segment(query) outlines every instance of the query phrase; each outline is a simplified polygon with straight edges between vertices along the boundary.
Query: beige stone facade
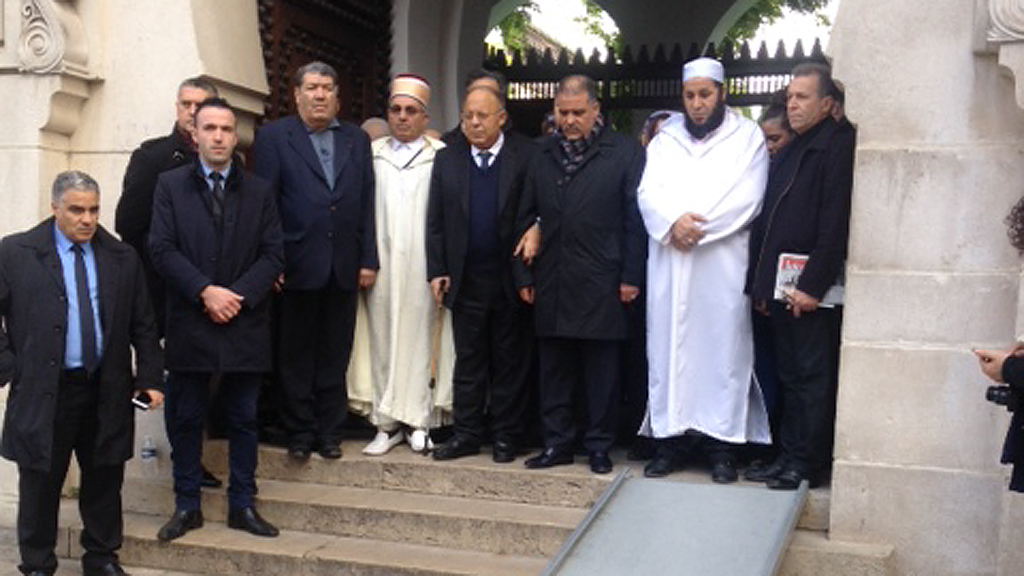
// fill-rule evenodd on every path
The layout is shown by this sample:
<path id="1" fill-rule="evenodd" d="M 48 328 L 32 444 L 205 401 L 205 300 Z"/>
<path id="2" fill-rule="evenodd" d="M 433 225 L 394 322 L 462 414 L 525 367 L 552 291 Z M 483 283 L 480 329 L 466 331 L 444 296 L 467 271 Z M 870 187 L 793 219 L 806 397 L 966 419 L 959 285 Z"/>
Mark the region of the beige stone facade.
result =
<path id="1" fill-rule="evenodd" d="M 927 3 L 885 0 L 846 0 L 841 6 L 831 44 L 837 75 L 846 82 L 849 113 L 859 128 L 830 530 L 833 541 L 892 543 L 899 575 L 1015 575 L 1024 567 L 1024 496 L 1005 492 L 1007 469 L 997 463 L 1008 416 L 983 400 L 985 383 L 969 350 L 973 346 L 1007 346 L 1024 328 L 1020 257 L 1008 246 L 1001 218 L 1024 191 L 1024 5 L 1020 0 L 933 0 Z M 110 228 L 128 154 L 142 140 L 170 131 L 175 87 L 185 76 L 204 75 L 214 80 L 243 115 L 243 141 L 249 138 L 266 89 L 254 0 L 0 0 L 0 191 L 0 235 L 24 229 L 48 213 L 47 186 L 58 171 L 74 166 L 94 174 L 103 188 L 102 221 Z M 393 69 L 423 74 L 435 85 L 434 128 L 455 124 L 461 78 L 478 60 L 490 3 L 465 0 L 395 0 Z M 160 413 L 140 416 L 140 436 L 151 434 L 167 456 Z M 0 506 L 14 502 L 15 469 L 0 463 Z"/>

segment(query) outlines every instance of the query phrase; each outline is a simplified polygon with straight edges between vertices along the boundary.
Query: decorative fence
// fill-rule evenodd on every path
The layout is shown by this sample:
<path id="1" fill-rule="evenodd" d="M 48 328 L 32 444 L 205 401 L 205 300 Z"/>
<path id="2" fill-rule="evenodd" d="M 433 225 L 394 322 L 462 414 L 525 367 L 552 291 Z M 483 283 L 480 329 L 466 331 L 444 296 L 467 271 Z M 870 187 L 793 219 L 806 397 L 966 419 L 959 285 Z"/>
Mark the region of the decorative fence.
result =
<path id="1" fill-rule="evenodd" d="M 596 49 L 588 59 L 579 49 L 573 55 L 564 49 L 555 57 L 549 48 L 542 53 L 531 49 L 525 53 L 513 52 L 510 59 L 503 50 L 491 51 L 485 59 L 484 67 L 502 72 L 509 80 L 509 109 L 520 130 L 532 134 L 550 108 L 558 80 L 570 74 L 585 74 L 596 80 L 600 86 L 602 107 L 606 110 L 648 110 L 680 108 L 682 91 L 681 70 L 684 63 L 701 55 L 718 58 L 724 65 L 727 77 L 728 103 L 734 106 L 766 105 L 774 93 L 785 87 L 789 80 L 789 73 L 795 65 L 810 60 L 828 62 L 817 39 L 808 54 L 798 40 L 791 55 L 787 53 L 781 40 L 772 56 L 763 41 L 753 55 L 748 43 L 740 44 L 738 51 L 726 43 L 718 51 L 712 43 L 702 49 L 693 43 L 685 55 L 679 43 L 675 44 L 668 55 L 663 45 L 656 46 L 652 57 L 647 46 L 641 46 L 636 56 L 627 45 L 619 55 L 610 49 L 603 61 Z"/>

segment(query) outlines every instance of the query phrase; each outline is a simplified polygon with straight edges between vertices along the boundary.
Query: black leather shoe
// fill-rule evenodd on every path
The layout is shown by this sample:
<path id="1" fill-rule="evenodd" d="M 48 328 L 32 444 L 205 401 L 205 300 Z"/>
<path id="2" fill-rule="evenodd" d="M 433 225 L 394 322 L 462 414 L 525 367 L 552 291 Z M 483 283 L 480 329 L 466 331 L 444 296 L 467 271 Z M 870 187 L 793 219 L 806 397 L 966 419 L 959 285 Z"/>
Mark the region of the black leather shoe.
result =
<path id="1" fill-rule="evenodd" d="M 517 455 L 517 450 L 513 442 L 506 440 L 496 440 L 493 445 L 492 452 L 493 461 L 497 463 L 508 463 L 514 461 Z"/>
<path id="2" fill-rule="evenodd" d="M 296 444 L 297 445 L 291 445 L 288 449 L 288 456 L 292 461 L 304 463 L 308 461 L 311 455 L 311 451 L 308 446 Z"/>
<path id="3" fill-rule="evenodd" d="M 660 478 L 668 475 L 674 471 L 681 469 L 681 467 L 677 466 L 671 457 L 665 455 L 659 454 L 652 459 L 644 468 L 644 476 L 650 478 Z"/>
<path id="4" fill-rule="evenodd" d="M 596 474 L 606 474 L 612 471 L 613 467 L 613 463 L 607 452 L 603 451 L 594 451 L 589 454 L 589 465 L 592 472 Z"/>
<path id="5" fill-rule="evenodd" d="M 735 464 L 732 459 L 721 459 L 713 462 L 711 475 L 714 482 L 720 484 L 727 484 L 735 482 L 739 479 Z"/>
<path id="6" fill-rule="evenodd" d="M 253 506 L 243 508 L 236 508 L 229 510 L 228 523 L 229 528 L 246 531 L 254 535 L 268 537 L 275 537 L 279 535 L 279 530 L 260 516 Z"/>
<path id="7" fill-rule="evenodd" d="M 759 461 L 755 461 L 744 473 L 744 479 L 748 481 L 757 482 L 764 482 L 770 479 L 778 477 L 786 468 L 785 458 L 779 457 L 769 464 Z"/>
<path id="8" fill-rule="evenodd" d="M 170 519 L 158 532 L 157 537 L 160 542 L 168 542 L 184 535 L 190 530 L 197 529 L 203 526 L 203 516 L 200 510 L 179 510 L 174 512 Z"/>
<path id="9" fill-rule="evenodd" d="M 794 469 L 786 469 L 777 476 L 766 481 L 767 488 L 775 490 L 794 490 L 798 489 L 801 483 L 805 478 L 800 472 Z"/>
<path id="10" fill-rule="evenodd" d="M 92 568 L 83 571 L 83 576 L 130 576 L 117 562 L 110 562 L 98 568 Z"/>
<path id="11" fill-rule="evenodd" d="M 332 443 L 322 444 L 318 452 L 321 457 L 325 459 L 334 460 L 340 459 L 342 456 L 342 450 L 339 444 Z"/>
<path id="12" fill-rule="evenodd" d="M 538 455 L 525 460 L 525 466 L 529 469 L 541 469 L 561 465 L 565 465 L 574 463 L 574 456 L 572 452 L 568 450 L 561 450 L 554 448 L 546 448 L 542 453 Z"/>
<path id="13" fill-rule="evenodd" d="M 203 465 L 202 470 L 202 477 L 200 485 L 205 488 L 214 488 L 212 489 L 220 488 L 223 484 L 223 482 L 215 476 L 207 469 Z"/>
<path id="14" fill-rule="evenodd" d="M 478 443 L 467 438 L 456 435 L 433 452 L 433 459 L 439 461 L 450 460 L 477 454 L 481 451 Z"/>

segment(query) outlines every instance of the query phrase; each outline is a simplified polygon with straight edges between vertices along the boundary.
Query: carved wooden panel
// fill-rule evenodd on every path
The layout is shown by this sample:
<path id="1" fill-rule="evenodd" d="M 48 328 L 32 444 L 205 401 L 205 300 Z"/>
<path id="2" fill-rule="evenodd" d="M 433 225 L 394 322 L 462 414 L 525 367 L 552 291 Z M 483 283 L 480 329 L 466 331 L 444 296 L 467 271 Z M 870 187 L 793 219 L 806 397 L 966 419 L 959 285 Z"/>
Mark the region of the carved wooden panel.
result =
<path id="1" fill-rule="evenodd" d="M 274 119 L 294 112 L 292 77 L 297 67 L 314 60 L 323 61 L 333 66 L 339 74 L 340 118 L 357 122 L 383 113 L 390 70 L 391 34 L 391 0 L 259 0 L 260 33 L 270 89 L 265 108 L 265 120 Z"/>

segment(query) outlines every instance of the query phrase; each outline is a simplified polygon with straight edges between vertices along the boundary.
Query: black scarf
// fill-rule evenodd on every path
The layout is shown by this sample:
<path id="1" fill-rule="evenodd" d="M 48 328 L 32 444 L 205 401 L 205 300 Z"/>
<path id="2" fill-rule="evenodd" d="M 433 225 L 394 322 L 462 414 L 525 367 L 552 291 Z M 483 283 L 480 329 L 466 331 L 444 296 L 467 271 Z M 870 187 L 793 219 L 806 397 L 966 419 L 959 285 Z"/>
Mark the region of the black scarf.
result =
<path id="1" fill-rule="evenodd" d="M 565 185 L 575 174 L 582 164 L 585 154 L 602 133 L 604 127 L 603 119 L 599 114 L 596 118 L 590 134 L 586 137 L 574 140 L 566 139 L 560 132 L 558 136 L 558 143 L 563 154 L 561 160 L 564 175 L 559 180 L 559 185 Z"/>

